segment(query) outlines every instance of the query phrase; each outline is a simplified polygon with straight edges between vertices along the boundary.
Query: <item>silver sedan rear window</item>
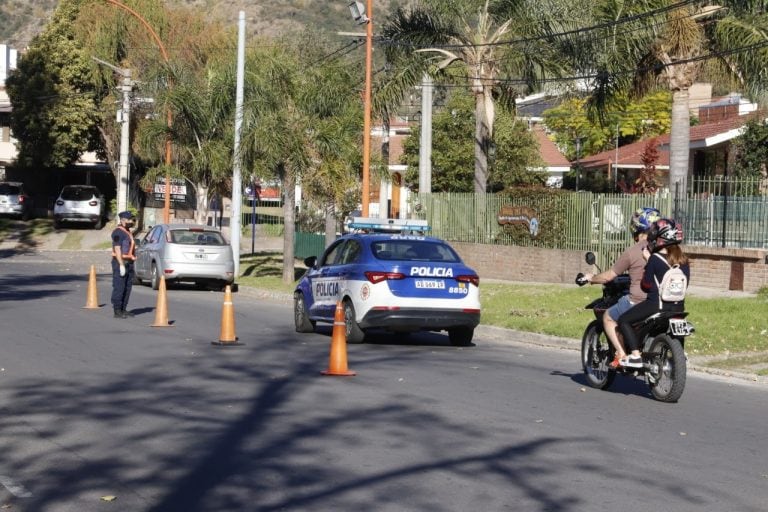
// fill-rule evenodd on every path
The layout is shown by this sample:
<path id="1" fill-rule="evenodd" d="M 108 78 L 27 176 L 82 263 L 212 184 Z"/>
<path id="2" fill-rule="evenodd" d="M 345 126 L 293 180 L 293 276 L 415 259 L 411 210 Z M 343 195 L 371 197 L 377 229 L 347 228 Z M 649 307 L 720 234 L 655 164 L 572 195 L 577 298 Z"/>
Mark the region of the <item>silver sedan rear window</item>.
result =
<path id="1" fill-rule="evenodd" d="M 179 229 L 170 231 L 170 238 L 172 243 L 184 245 L 199 245 L 220 246 L 227 245 L 226 242 L 219 232 L 211 231 L 194 231 L 186 229 Z"/>

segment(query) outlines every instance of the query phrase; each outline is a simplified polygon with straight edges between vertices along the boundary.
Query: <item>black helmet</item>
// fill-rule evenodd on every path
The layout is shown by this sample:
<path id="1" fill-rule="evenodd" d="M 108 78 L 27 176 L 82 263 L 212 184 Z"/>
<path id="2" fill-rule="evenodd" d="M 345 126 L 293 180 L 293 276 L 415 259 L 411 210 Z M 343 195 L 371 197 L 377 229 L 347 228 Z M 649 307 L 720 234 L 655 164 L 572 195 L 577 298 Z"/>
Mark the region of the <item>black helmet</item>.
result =
<path id="1" fill-rule="evenodd" d="M 671 219 L 659 219 L 653 223 L 647 233 L 647 240 L 649 249 L 652 253 L 665 247 L 682 243 L 683 239 L 683 229 L 681 224 Z"/>

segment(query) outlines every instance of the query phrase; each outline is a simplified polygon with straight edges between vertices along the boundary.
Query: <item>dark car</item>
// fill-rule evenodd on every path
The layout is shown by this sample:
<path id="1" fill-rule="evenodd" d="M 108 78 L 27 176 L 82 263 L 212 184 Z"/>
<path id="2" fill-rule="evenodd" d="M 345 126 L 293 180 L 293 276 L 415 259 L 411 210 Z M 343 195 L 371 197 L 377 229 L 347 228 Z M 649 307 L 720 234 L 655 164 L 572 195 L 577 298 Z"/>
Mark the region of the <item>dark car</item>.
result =
<path id="1" fill-rule="evenodd" d="M 26 220 L 32 216 L 33 205 L 30 197 L 25 191 L 23 183 L 19 182 L 0 182 L 0 214 L 13 216 Z"/>

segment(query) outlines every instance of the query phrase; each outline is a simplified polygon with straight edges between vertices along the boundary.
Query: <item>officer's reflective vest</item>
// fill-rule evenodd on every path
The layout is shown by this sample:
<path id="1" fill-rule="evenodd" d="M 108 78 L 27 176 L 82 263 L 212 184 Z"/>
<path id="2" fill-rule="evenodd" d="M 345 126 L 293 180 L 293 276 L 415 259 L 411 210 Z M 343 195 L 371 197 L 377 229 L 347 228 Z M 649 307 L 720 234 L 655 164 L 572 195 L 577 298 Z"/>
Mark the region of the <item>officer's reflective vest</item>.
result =
<path id="1" fill-rule="evenodd" d="M 135 260 L 136 258 L 134 254 L 135 248 L 135 242 L 133 237 L 130 232 L 122 226 L 117 226 L 117 228 L 123 231 L 127 234 L 130 241 L 130 246 L 128 254 L 122 254 L 122 258 L 125 260 Z M 116 258 L 117 254 L 113 244 L 112 256 Z M 122 242 L 121 247 L 122 249 Z"/>

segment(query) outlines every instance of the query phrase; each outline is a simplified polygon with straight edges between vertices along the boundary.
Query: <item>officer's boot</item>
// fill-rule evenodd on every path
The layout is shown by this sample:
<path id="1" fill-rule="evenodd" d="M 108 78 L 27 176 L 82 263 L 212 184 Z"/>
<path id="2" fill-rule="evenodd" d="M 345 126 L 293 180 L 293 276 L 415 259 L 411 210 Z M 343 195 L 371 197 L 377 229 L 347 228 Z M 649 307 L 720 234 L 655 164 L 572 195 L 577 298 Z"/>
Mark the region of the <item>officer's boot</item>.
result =
<path id="1" fill-rule="evenodd" d="M 114 308 L 114 318 L 126 318 L 126 315 L 125 315 L 123 310 L 119 308 Z"/>
<path id="2" fill-rule="evenodd" d="M 136 317 L 135 316 L 135 314 L 125 309 L 123 309 L 122 312 L 124 318 Z"/>

